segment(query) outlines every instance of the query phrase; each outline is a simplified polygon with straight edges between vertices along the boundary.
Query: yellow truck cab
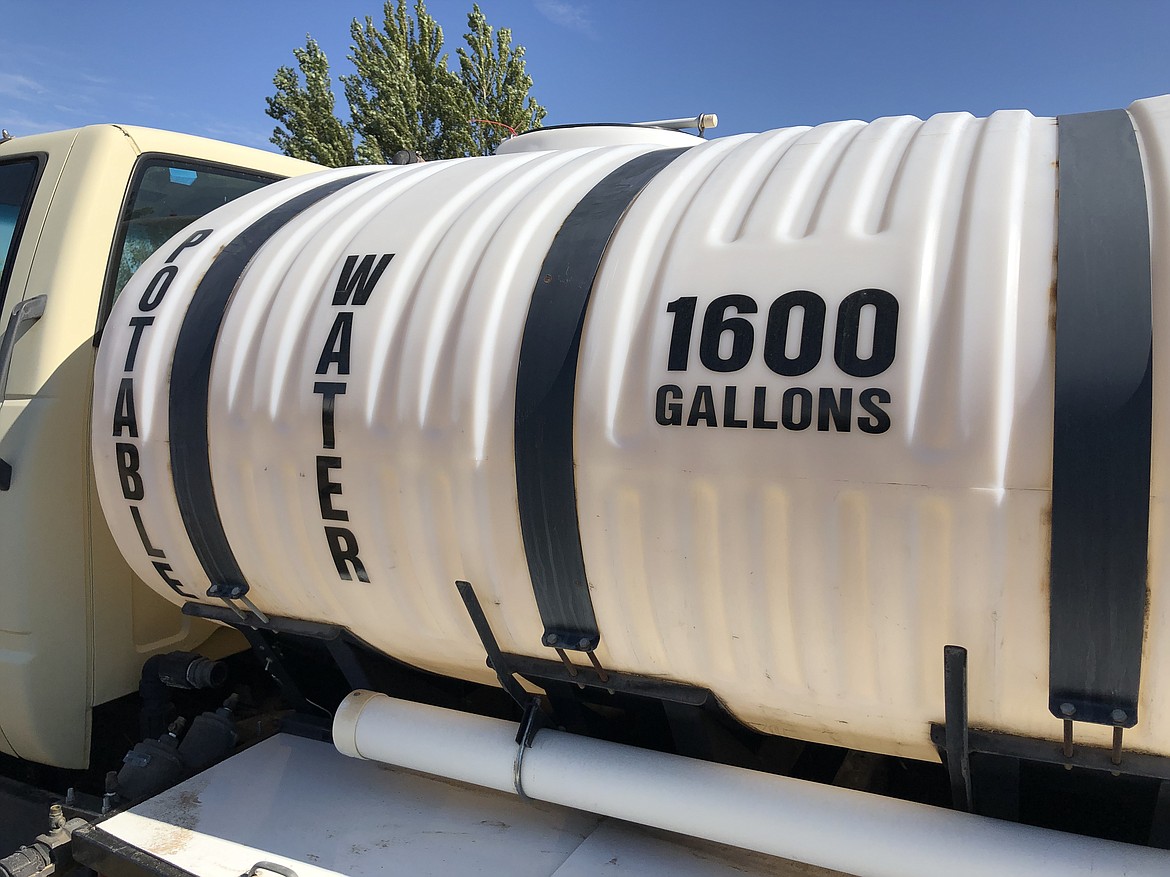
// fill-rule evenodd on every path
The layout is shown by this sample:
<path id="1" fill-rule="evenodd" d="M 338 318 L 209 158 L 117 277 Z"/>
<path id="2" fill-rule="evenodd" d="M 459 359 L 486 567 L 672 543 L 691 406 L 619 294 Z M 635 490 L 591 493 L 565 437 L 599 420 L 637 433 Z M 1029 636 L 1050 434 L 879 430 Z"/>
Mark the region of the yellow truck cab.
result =
<path id="1" fill-rule="evenodd" d="M 94 359 L 103 324 L 116 295 L 139 264 L 178 230 L 214 208 L 276 180 L 317 170 L 317 166 L 268 152 L 170 132 L 118 125 L 97 125 L 56 133 L 13 138 L 0 142 L 0 298 L 6 323 L 0 350 L 0 752 L 47 765 L 79 769 L 88 765 L 92 709 L 135 690 L 144 659 L 157 652 L 201 646 L 206 654 L 233 648 L 235 635 L 212 624 L 185 617 L 137 578 L 118 552 L 95 498 L 89 440 Z"/>

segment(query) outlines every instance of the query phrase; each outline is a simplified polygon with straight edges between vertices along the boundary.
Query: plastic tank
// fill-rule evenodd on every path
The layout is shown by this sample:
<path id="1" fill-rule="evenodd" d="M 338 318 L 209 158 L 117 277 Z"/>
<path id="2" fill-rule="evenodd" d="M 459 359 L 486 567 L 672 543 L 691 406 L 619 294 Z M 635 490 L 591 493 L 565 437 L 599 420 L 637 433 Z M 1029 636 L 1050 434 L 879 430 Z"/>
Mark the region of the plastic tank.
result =
<path id="1" fill-rule="evenodd" d="M 216 211 L 160 249 L 125 288 L 105 329 L 97 364 L 93 442 L 101 504 L 134 570 L 171 600 L 216 603 L 208 587 L 240 585 L 265 614 L 338 623 L 387 655 L 442 674 L 494 681 L 454 581 L 472 581 L 504 651 L 550 658 L 549 633 L 575 637 L 608 669 L 709 687 L 738 719 L 765 732 L 932 759 L 929 723 L 943 720 L 943 645 L 969 649 L 971 725 L 1059 740 L 1049 648 L 1071 640 L 1053 605 L 1092 614 L 1089 598 L 1050 595 L 1053 517 L 1058 186 L 1063 121 L 1012 111 L 826 124 L 704 141 L 681 134 L 597 145 L 529 151 L 385 169 L 349 168 L 274 184 Z M 1142 676 L 1127 746 L 1170 755 L 1165 563 L 1166 357 L 1154 356 L 1148 568 L 1135 636 Z M 1154 339 L 1169 325 L 1166 254 L 1168 98 L 1129 107 L 1146 188 Z M 1111 729 L 1095 723 L 1077 738 L 1108 744 Z M 1064 529 L 1094 539 L 1091 519 Z"/>

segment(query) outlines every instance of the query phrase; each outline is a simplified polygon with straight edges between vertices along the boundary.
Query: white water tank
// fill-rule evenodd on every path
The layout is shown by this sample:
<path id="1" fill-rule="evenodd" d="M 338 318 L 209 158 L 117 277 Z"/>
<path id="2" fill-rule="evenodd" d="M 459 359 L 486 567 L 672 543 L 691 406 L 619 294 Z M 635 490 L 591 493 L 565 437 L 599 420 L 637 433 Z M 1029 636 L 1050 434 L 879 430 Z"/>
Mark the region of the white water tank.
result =
<path id="1" fill-rule="evenodd" d="M 1101 522 L 1083 519 L 1095 495 L 1054 504 L 1054 424 L 1062 424 L 1055 362 L 1059 317 L 1073 319 L 1074 268 L 1063 268 L 1057 309 L 1058 226 L 1097 223 L 1150 246 L 1144 273 L 1155 338 L 1167 337 L 1170 98 L 1139 101 L 1104 125 L 1127 124 L 1148 226 L 1078 205 L 1071 187 L 1126 159 L 1077 119 L 1065 123 L 1019 111 L 834 123 L 707 140 L 671 133 L 669 141 L 579 146 L 386 168 L 347 168 L 281 182 L 220 208 L 161 248 L 126 285 L 103 333 L 95 381 L 93 444 L 101 502 L 121 549 L 138 574 L 171 600 L 220 604 L 208 587 L 241 585 L 264 614 L 337 623 L 389 656 L 445 675 L 495 681 L 454 581 L 472 582 L 503 651 L 557 660 L 550 643 L 591 649 L 604 668 L 709 688 L 738 719 L 765 732 L 930 759 L 929 723 L 943 720 L 943 645 L 969 649 L 971 725 L 1033 737 L 1060 739 L 1054 703 L 1123 711 L 1127 746 L 1170 755 L 1170 641 L 1166 573 L 1167 356 L 1153 356 L 1148 504 L 1101 498 Z M 1118 598 L 1108 583 L 1049 587 L 1059 546 L 1095 543 L 1100 531 L 1139 531 L 1149 512 L 1148 572 Z M 1062 681 L 1110 665 L 1121 680 L 1065 692 Z M 1067 332 L 1067 366 L 1084 359 L 1084 317 Z M 1115 632 L 1101 631 L 1097 599 L 1120 607 Z M 1130 651 L 1074 658 L 1113 637 Z M 1108 744 L 1110 728 L 1087 723 L 1077 738 Z M 1050 675 L 1050 646 L 1070 667 Z M 1103 341 L 1106 363 L 1127 360 Z"/>

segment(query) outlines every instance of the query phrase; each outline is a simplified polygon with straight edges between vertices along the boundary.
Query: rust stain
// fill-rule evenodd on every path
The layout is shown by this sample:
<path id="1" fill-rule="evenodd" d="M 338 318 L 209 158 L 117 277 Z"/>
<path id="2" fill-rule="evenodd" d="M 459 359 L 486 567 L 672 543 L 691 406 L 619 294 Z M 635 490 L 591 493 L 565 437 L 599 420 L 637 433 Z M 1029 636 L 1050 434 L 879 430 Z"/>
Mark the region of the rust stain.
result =
<path id="1" fill-rule="evenodd" d="M 186 848 L 194 836 L 193 832 L 187 829 L 175 826 L 161 825 L 155 832 L 151 841 L 149 851 L 161 857 L 178 854 Z"/>
<path id="2" fill-rule="evenodd" d="M 1054 336 L 1056 329 L 1056 316 L 1058 293 L 1058 283 L 1059 277 L 1058 273 L 1059 239 L 1053 244 L 1051 270 L 1052 279 L 1049 290 L 1049 328 L 1050 336 Z"/>
<path id="3" fill-rule="evenodd" d="M 201 783 L 193 782 L 188 788 L 157 801 L 155 806 L 146 815 L 158 823 L 150 842 L 150 850 L 157 855 L 165 856 L 179 853 L 191 843 L 200 821 L 202 802 L 199 794 L 206 788 L 206 780 Z"/>
<path id="4" fill-rule="evenodd" d="M 1142 628 L 1142 652 L 1144 656 L 1150 644 L 1151 620 L 1151 604 L 1152 594 L 1151 581 L 1152 559 L 1150 552 L 1154 545 L 1153 540 L 1149 540 L 1149 548 L 1147 553 L 1144 598 L 1144 606 Z M 1151 499 L 1149 511 L 1148 533 L 1161 532 L 1161 522 L 1157 520 L 1159 513 L 1152 499 L 1153 485 L 1151 480 Z M 1141 708 L 1142 690 L 1143 686 L 1139 682 L 1139 709 Z"/>
<path id="5" fill-rule="evenodd" d="M 1040 512 L 1040 525 L 1042 544 L 1051 545 L 1052 509 L 1051 493 L 1049 493 L 1047 502 Z M 1051 615 L 1051 580 L 1050 560 L 1043 565 L 1044 574 L 1039 583 L 1041 598 L 1050 618 Z"/>
<path id="6" fill-rule="evenodd" d="M 186 788 L 159 799 L 146 815 L 150 818 L 185 829 L 194 830 L 198 827 L 201 815 L 200 810 L 202 803 L 200 794 L 206 788 L 207 780 L 192 781 Z"/>

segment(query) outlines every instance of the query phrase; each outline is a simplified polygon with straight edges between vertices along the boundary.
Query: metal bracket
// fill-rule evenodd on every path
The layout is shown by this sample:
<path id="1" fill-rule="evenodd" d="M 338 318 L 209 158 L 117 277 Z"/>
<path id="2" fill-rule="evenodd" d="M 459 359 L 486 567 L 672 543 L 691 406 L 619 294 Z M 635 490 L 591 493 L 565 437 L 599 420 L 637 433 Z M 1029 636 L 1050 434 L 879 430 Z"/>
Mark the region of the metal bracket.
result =
<path id="1" fill-rule="evenodd" d="M 250 589 L 248 584 L 243 582 L 231 585 L 217 583 L 210 586 L 205 594 L 210 598 L 222 600 L 241 620 L 248 622 L 247 616 L 232 602 L 238 598 L 253 613 L 263 626 L 270 625 L 270 620 L 267 615 L 259 609 L 247 595 Z"/>
<path id="2" fill-rule="evenodd" d="M 262 630 L 250 626 L 236 625 L 237 629 L 245 636 L 252 650 L 262 662 L 264 670 L 276 681 L 283 694 L 292 701 L 298 709 L 308 711 L 314 706 L 304 695 L 293 676 L 289 673 L 279 655 Z"/>
<path id="3" fill-rule="evenodd" d="M 267 861 L 259 861 L 251 867 L 252 868 L 240 877 L 258 877 L 261 871 L 267 871 L 287 877 L 297 877 L 297 873 L 292 869 L 286 866 L 280 864 Z"/>
<path id="4" fill-rule="evenodd" d="M 240 628 L 245 625 L 254 630 L 260 628 L 274 632 L 304 637 L 323 642 L 332 658 L 351 689 L 369 689 L 373 687 L 351 644 L 351 635 L 339 626 L 295 619 L 268 616 L 258 613 L 254 619 L 247 618 L 230 600 L 224 600 L 239 620 L 229 615 L 222 608 L 195 602 L 184 603 L 182 613 L 192 617 L 210 618 Z"/>
<path id="5" fill-rule="evenodd" d="M 1065 758 L 1060 742 L 971 729 L 969 733 L 970 752 L 974 754 L 996 755 L 1028 761 L 1109 773 L 1116 776 L 1120 775 L 1170 780 L 1170 758 L 1137 752 L 1130 752 L 1121 764 L 1113 764 L 1111 748 L 1078 745 L 1073 759 Z M 931 739 L 935 746 L 946 751 L 946 727 L 933 722 L 930 727 Z"/>
<path id="6" fill-rule="evenodd" d="M 533 697 L 528 702 L 516 736 L 517 752 L 514 762 L 513 778 L 515 791 L 522 800 L 530 800 L 523 789 L 522 772 L 523 761 L 526 750 L 531 748 L 537 732 L 546 726 L 546 719 L 538 698 Z"/>
<path id="7" fill-rule="evenodd" d="M 580 667 L 571 661 L 565 649 L 561 648 L 554 648 L 557 654 L 570 678 L 575 682 L 578 688 L 585 689 L 586 683 L 579 673 Z M 606 671 L 597 658 L 592 646 L 587 647 L 583 646 L 581 650 L 588 656 L 599 681 L 605 686 L 612 695 L 616 690 L 610 685 L 610 674 Z M 583 638 L 580 642 L 586 642 Z"/>
<path id="8" fill-rule="evenodd" d="M 971 812 L 972 804 L 968 716 L 967 650 L 960 646 L 946 645 L 944 652 L 945 752 L 954 809 Z"/>
<path id="9" fill-rule="evenodd" d="M 454 583 L 462 599 L 487 655 L 489 665 L 496 675 L 503 689 L 522 707 L 527 708 L 530 697 L 513 675 L 493 633 L 472 586 L 469 582 L 460 580 Z"/>
<path id="10" fill-rule="evenodd" d="M 1111 710 L 1110 716 L 1113 728 L 1112 746 L 1110 756 L 1111 763 L 1115 766 L 1121 766 L 1124 729 L 1133 725 L 1133 721 L 1125 710 L 1118 708 Z M 1074 757 L 1075 751 L 1073 736 L 1074 732 L 1074 721 L 1078 720 L 1078 711 L 1076 705 L 1070 702 L 1063 702 L 1059 706 L 1063 724 L 1063 744 L 1062 751 L 1065 758 L 1070 760 Z M 1093 723 L 1105 724 L 1094 719 L 1090 719 Z"/>
<path id="11" fill-rule="evenodd" d="M 488 656 L 488 664 L 495 672 L 504 688 L 521 707 L 526 707 L 530 697 L 516 680 L 516 675 L 541 686 L 541 680 L 571 683 L 581 689 L 592 688 L 664 701 L 701 706 L 711 700 L 711 693 L 705 689 L 671 681 L 606 670 L 590 651 L 592 668 L 575 665 L 562 653 L 560 662 L 502 652 L 497 642 L 471 584 L 465 581 L 457 581 L 456 585 Z"/>

